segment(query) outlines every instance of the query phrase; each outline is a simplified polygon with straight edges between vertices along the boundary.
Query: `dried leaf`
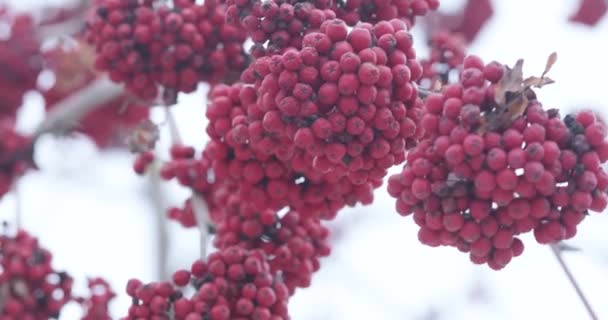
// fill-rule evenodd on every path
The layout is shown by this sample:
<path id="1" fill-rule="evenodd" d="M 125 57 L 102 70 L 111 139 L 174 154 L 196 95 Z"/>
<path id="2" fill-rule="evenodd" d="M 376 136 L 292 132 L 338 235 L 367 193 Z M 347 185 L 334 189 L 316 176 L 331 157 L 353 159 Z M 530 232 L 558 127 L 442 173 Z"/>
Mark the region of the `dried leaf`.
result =
<path id="1" fill-rule="evenodd" d="M 507 116 L 504 117 L 507 122 L 513 120 L 525 112 L 529 103 L 527 96 L 521 92 L 515 99 L 511 100 L 507 106 Z"/>
<path id="2" fill-rule="evenodd" d="M 550 84 L 555 83 L 555 81 L 548 77 L 541 77 L 531 76 L 524 80 L 524 84 L 523 82 L 525 88 L 535 87 L 537 88 L 541 88 L 546 85 Z"/>
<path id="3" fill-rule="evenodd" d="M 495 93 L 495 100 L 498 105 L 502 107 L 506 106 L 507 100 L 507 95 L 509 92 L 513 92 L 517 93 L 522 91 L 523 79 L 523 65 L 524 61 L 523 59 L 519 59 L 513 68 L 507 67 L 505 73 L 503 77 L 497 85 Z"/>
<path id="4" fill-rule="evenodd" d="M 144 152 L 152 150 L 155 146 L 160 137 L 160 131 L 157 125 L 148 119 L 141 122 L 133 131 L 131 135 L 127 138 L 127 142 L 130 148 L 131 152 L 138 153 Z"/>
<path id="5" fill-rule="evenodd" d="M 558 53 L 554 52 L 548 57 L 545 68 L 541 76 L 541 78 L 544 78 L 546 74 L 550 71 L 552 67 L 555 63 L 557 60 L 557 54 Z"/>

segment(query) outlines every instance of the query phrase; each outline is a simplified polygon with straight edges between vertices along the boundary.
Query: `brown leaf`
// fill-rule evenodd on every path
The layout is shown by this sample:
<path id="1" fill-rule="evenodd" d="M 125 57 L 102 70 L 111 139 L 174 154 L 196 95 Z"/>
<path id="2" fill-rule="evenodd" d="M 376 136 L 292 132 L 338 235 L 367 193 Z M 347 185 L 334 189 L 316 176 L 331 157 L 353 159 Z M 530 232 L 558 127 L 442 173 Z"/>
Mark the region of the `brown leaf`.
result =
<path id="1" fill-rule="evenodd" d="M 495 93 L 495 100 L 497 104 L 501 107 L 505 106 L 507 102 L 507 94 L 510 92 L 521 92 L 523 88 L 522 87 L 524 81 L 523 78 L 523 65 L 524 61 L 523 59 L 519 59 L 513 68 L 506 67 L 506 71 L 503 77 L 497 85 Z"/>
<path id="2" fill-rule="evenodd" d="M 548 57 L 546 64 L 545 69 L 541 76 L 541 78 L 544 78 L 546 74 L 550 71 L 552 67 L 555 63 L 557 60 L 557 54 L 558 53 L 554 52 Z"/>
<path id="3" fill-rule="evenodd" d="M 555 83 L 555 81 L 548 77 L 541 77 L 531 76 L 524 80 L 524 84 L 523 82 L 525 88 L 535 87 L 537 88 L 541 88 L 546 85 L 550 84 Z"/>
<path id="4" fill-rule="evenodd" d="M 525 112 L 529 103 L 528 99 L 525 94 L 521 93 L 517 97 L 510 101 L 507 107 L 507 116 L 505 116 L 505 119 L 510 122 Z"/>

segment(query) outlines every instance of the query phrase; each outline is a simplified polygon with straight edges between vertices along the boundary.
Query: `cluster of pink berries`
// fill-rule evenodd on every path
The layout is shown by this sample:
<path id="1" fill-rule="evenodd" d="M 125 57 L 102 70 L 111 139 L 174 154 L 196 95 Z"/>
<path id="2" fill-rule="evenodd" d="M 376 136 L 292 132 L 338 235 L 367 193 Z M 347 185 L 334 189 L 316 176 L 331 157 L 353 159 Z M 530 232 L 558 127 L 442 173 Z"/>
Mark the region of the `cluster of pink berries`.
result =
<path id="1" fill-rule="evenodd" d="M 50 252 L 40 247 L 38 240 L 24 231 L 18 231 L 15 235 L 11 235 L 5 230 L 0 236 L 0 292 L 2 296 L 2 307 L 0 311 L 0 319 L 4 320 L 13 319 L 32 319 L 30 320 L 57 318 L 62 307 L 72 299 L 71 293 L 73 280 L 66 273 L 57 271 L 51 266 L 52 256 Z"/>
<path id="2" fill-rule="evenodd" d="M 336 0 L 334 5 L 337 16 L 348 24 L 353 26 L 361 22 L 365 22 L 374 23 L 382 21 L 386 21 L 397 18 L 406 21 L 410 27 L 415 21 L 415 17 L 426 15 L 429 11 L 433 11 L 438 9 L 440 2 L 439 0 Z"/>
<path id="3" fill-rule="evenodd" d="M 407 163 L 402 172 L 389 178 L 389 194 L 397 198 L 397 211 L 403 215 L 413 214 L 415 222 L 420 226 L 419 238 L 422 243 L 432 246 L 447 245 L 469 253 L 472 261 L 479 264 L 486 263 L 493 269 L 501 269 L 523 252 L 523 244 L 516 236 L 533 230 L 538 243 L 552 243 L 573 237 L 577 227 L 589 210 L 601 212 L 607 205 L 608 176 L 599 165 L 608 159 L 608 144 L 605 140 L 607 127 L 590 112 L 581 112 L 574 117 L 569 116 L 562 120 L 556 110 L 547 111 L 532 97 L 523 114 L 505 117 L 495 99 L 504 70 L 502 65 L 494 62 L 486 65 L 477 57 L 469 56 L 464 61 L 464 67 L 458 83 L 444 86 L 440 93 L 431 94 L 425 101 L 426 112 L 422 120 L 427 136 L 408 154 Z"/>
<path id="4" fill-rule="evenodd" d="M 253 85 L 257 94 L 256 102 L 248 107 L 247 114 L 249 122 L 241 125 L 247 127 L 238 138 L 247 142 L 250 147 L 258 152 L 272 155 L 306 178 L 333 183 L 345 177 L 354 185 L 375 184 L 384 177 L 388 168 L 404 160 L 406 144 L 416 139 L 423 132 L 417 125 L 421 112 L 415 81 L 421 76 L 422 68 L 416 60 L 411 37 L 404 23 L 399 20 L 384 21 L 374 25 L 362 24 L 349 31 L 344 21 L 336 19 L 324 22 L 319 32 L 313 32 L 304 36 L 302 50 L 288 49 L 282 54 L 259 58 L 241 75 L 244 81 Z"/>
<path id="5" fill-rule="evenodd" d="M 14 181 L 17 177 L 22 175 L 29 168 L 33 165 L 31 139 L 16 132 L 14 126 L 14 120 L 0 116 L 0 199 L 11 190 Z"/>
<path id="6" fill-rule="evenodd" d="M 465 39 L 458 34 L 443 31 L 445 32 L 438 32 L 432 35 L 429 44 L 430 51 L 428 57 L 420 60 L 423 68 L 423 73 L 418 82 L 421 87 L 427 89 L 432 89 L 438 84 L 447 84 L 453 82 L 457 79 L 462 67 L 463 61 L 466 55 L 466 44 Z"/>
<path id="7" fill-rule="evenodd" d="M 227 15 L 228 22 L 235 25 L 242 25 L 248 33 L 254 44 L 251 50 L 252 55 L 256 58 L 271 54 L 280 54 L 286 47 L 301 48 L 303 36 L 308 33 L 318 30 L 323 22 L 336 17 L 335 12 L 330 9 L 331 1 L 318 0 L 301 2 L 297 1 L 272 0 L 265 2 L 250 0 L 229 0 L 228 4 Z"/>
<path id="8" fill-rule="evenodd" d="M 111 320 L 113 319 L 109 311 L 109 302 L 116 296 L 107 281 L 101 278 L 91 278 L 88 282 L 88 288 L 90 292 L 90 296 L 86 298 L 76 298 L 75 300 L 81 304 L 85 312 L 81 319 L 82 320 Z"/>
<path id="9" fill-rule="evenodd" d="M 111 79 L 117 82 L 124 82 L 129 90 L 138 96 L 147 100 L 156 100 L 162 87 L 163 100 L 174 101 L 177 92 L 193 92 L 200 81 L 223 82 L 230 81 L 231 72 L 239 73 L 249 62 L 242 45 L 247 34 L 237 26 L 225 24 L 225 5 L 216 1 L 207 1 L 202 6 L 188 0 L 174 1 L 173 7 L 164 6 L 156 7 L 151 0 L 136 1 L 100 0 L 88 24 L 87 39 L 95 46 L 97 54 L 95 65 L 97 69 L 108 72 Z"/>
<path id="10" fill-rule="evenodd" d="M 197 259 L 189 270 L 179 270 L 173 274 L 173 284 L 166 282 L 143 284 L 137 280 L 131 280 L 127 285 L 127 292 L 134 300 L 125 319 L 141 319 L 212 320 L 247 319 L 284 320 L 289 319 L 287 311 L 288 289 L 281 279 L 272 273 L 265 254 L 261 251 L 244 249 L 238 246 L 232 246 L 210 254 L 205 262 Z M 193 286 L 195 291 L 189 298 L 179 289 L 189 285 Z"/>

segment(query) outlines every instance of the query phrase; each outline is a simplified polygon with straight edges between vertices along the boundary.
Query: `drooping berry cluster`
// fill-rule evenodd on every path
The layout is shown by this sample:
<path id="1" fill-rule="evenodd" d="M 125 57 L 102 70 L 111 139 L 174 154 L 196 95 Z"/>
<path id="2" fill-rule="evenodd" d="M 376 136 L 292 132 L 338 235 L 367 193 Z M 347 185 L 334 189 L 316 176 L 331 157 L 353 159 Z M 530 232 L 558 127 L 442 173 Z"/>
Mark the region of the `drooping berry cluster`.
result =
<path id="1" fill-rule="evenodd" d="M 5 230 L 0 236 L 0 293 L 2 304 L 0 311 L 0 319 L 57 319 L 63 306 L 71 300 L 72 278 L 63 272 L 56 271 L 51 264 L 52 256 L 50 252 L 40 247 L 38 240 L 24 231 L 18 231 L 15 235 L 11 235 Z"/>
<path id="2" fill-rule="evenodd" d="M 474 263 L 487 263 L 492 269 L 502 269 L 514 257 L 522 254 L 523 244 L 516 236 L 533 230 L 538 243 L 552 243 L 573 237 L 588 210 L 601 211 L 606 207 L 608 176 L 599 165 L 608 159 L 608 144 L 605 140 L 606 126 L 589 112 L 583 112 L 574 117 L 567 117 L 563 122 L 555 110 L 545 111 L 530 91 L 523 91 L 519 99 L 532 99 L 525 103 L 522 115 L 509 108 L 522 107 L 515 99 L 506 107 L 497 102 L 496 95 L 502 85 L 503 67 L 495 62 L 485 65 L 477 58 L 472 56 L 465 59 L 459 83 L 443 87 L 440 93 L 430 95 L 426 100 L 426 112 L 421 123 L 426 130 L 426 138 L 408 154 L 407 163 L 402 173 L 390 177 L 388 189 L 390 194 L 397 199 L 397 211 L 403 215 L 413 214 L 414 220 L 420 227 L 419 241 L 430 246 L 449 245 L 469 254 Z"/>
<path id="3" fill-rule="evenodd" d="M 82 41 L 78 41 L 72 47 L 58 46 L 44 53 L 46 70 L 53 73 L 55 81 L 52 87 L 42 92 L 47 110 L 52 110 L 62 100 L 90 84 L 99 76 L 93 69 L 94 57 L 94 49 Z M 90 137 L 101 148 L 113 146 L 124 146 L 124 141 L 128 131 L 132 130 L 139 122 L 148 117 L 149 108 L 134 103 L 134 99 L 122 95 L 109 102 L 95 107 L 81 119 L 74 130 Z"/>
<path id="4" fill-rule="evenodd" d="M 125 319 L 193 319 L 227 320 L 232 319 L 271 319 L 276 320 L 289 319 L 287 311 L 288 290 L 281 280 L 272 274 L 263 251 L 250 251 L 234 246 L 210 254 L 206 262 L 199 260 L 193 263 L 190 271 L 184 270 L 177 271 L 173 276 L 175 286 L 168 282 L 144 284 L 137 280 L 131 280 L 127 285 L 127 292 L 134 300 Z M 186 297 L 177 287 L 187 287 L 190 283 L 196 289 L 192 297 Z"/>
<path id="5" fill-rule="evenodd" d="M 248 140 L 253 149 L 273 155 L 307 178 L 331 182 L 346 177 L 355 185 L 381 180 L 389 167 L 404 160 L 406 142 L 414 140 L 421 130 L 417 125 L 420 113 L 417 91 L 414 83 L 422 73 L 421 65 L 416 61 L 411 37 L 404 23 L 397 19 L 372 25 L 362 24 L 349 31 L 342 20 L 329 20 L 322 25 L 320 32 L 309 33 L 304 37 L 302 50 L 288 50 L 283 54 L 260 58 L 242 75 L 245 81 L 253 84 L 258 94 L 256 101 L 248 110 L 249 120 Z"/>
<path id="6" fill-rule="evenodd" d="M 99 70 L 107 71 L 113 81 L 124 82 L 129 90 L 145 100 L 155 100 L 159 92 L 159 87 L 164 89 L 163 98 L 169 102 L 174 102 L 176 92 L 191 92 L 195 90 L 199 81 L 222 82 L 229 81 L 230 72 L 239 72 L 247 65 L 248 59 L 243 50 L 246 33 L 237 26 L 225 24 L 225 5 L 215 1 L 207 1 L 200 6 L 192 1 L 174 1 L 173 7 L 162 5 L 156 8 L 152 0 L 134 1 L 100 0 L 89 22 L 87 39 L 94 44 L 97 54 L 95 65 Z"/>
<path id="7" fill-rule="evenodd" d="M 494 8 L 491 0 L 467 0 L 461 10 L 454 14 L 437 13 L 432 22 L 425 25 L 428 33 L 432 35 L 438 32 L 450 32 L 462 37 L 465 42 L 470 43 L 475 40 L 477 36 L 494 14 Z"/>
<path id="8" fill-rule="evenodd" d="M 576 12 L 571 15 L 569 20 L 573 22 L 584 24 L 589 26 L 593 26 L 599 23 L 608 11 L 608 5 L 605 1 L 597 0 L 579 0 L 579 5 Z"/>
<path id="9" fill-rule="evenodd" d="M 448 84 L 455 81 L 458 77 L 459 72 L 466 54 L 466 44 L 463 38 L 458 34 L 447 32 L 434 33 L 429 41 L 430 52 L 428 57 L 420 60 L 424 72 L 418 82 L 422 88 L 431 89 L 438 85 Z"/>

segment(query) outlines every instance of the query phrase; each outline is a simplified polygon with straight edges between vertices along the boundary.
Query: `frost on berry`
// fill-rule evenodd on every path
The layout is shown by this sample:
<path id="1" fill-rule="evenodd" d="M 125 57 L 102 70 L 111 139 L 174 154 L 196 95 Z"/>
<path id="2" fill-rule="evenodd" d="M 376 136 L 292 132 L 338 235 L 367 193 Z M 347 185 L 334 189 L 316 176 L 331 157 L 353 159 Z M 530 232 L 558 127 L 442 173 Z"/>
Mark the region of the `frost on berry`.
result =
<path id="1" fill-rule="evenodd" d="M 289 319 L 287 308 L 289 293 L 287 286 L 277 277 L 272 274 L 266 255 L 260 250 L 247 250 L 237 246 L 232 246 L 213 253 L 204 261 L 195 261 L 189 271 L 181 270 L 175 273 L 173 277 L 175 283 L 163 282 L 144 284 L 135 278 L 129 281 L 126 291 L 133 299 L 133 303 L 124 319 L 174 319 L 178 320 L 193 319 L 270 319 L 285 320 Z M 191 287 L 195 290 L 191 294 L 180 288 L 186 286 Z"/>
<path id="2" fill-rule="evenodd" d="M 138 97 L 151 101 L 156 99 L 161 87 L 165 102 L 172 103 L 177 92 L 194 92 L 199 81 L 208 81 L 212 83 L 229 81 L 248 64 L 248 58 L 243 51 L 243 43 L 247 34 L 239 27 L 225 23 L 225 5 L 215 1 L 208 1 L 201 5 L 188 1 L 183 1 L 172 7 L 153 5 L 153 1 L 126 1 L 100 0 L 90 16 L 87 27 L 87 40 L 95 46 L 96 54 L 95 67 L 99 70 L 108 72 L 111 79 L 116 82 L 125 83 L 127 88 Z"/>
<path id="3" fill-rule="evenodd" d="M 39 245 L 38 240 L 24 231 L 17 231 L 14 235 L 9 233 L 6 227 L 0 236 L 0 294 L 2 302 L 2 308 L 0 308 L 0 318 L 7 319 L 58 319 L 63 306 L 71 300 L 72 278 L 64 272 L 56 271 L 52 265 L 52 256 L 50 252 Z"/>
<path id="4" fill-rule="evenodd" d="M 387 191 L 397 199 L 396 209 L 402 215 L 413 215 L 414 221 L 420 226 L 419 241 L 430 246 L 449 245 L 469 254 L 472 262 L 479 264 L 487 263 L 492 269 L 502 269 L 516 256 L 522 253 L 523 245 L 517 236 L 531 231 L 540 244 L 552 243 L 571 238 L 576 234 L 578 225 L 590 211 L 600 212 L 605 209 L 608 183 L 601 164 L 608 160 L 605 124 L 593 112 L 583 111 L 561 119 L 557 110 L 545 110 L 530 89 L 531 82 L 540 87 L 551 80 L 545 77 L 522 79 L 520 62 L 514 69 L 500 67 L 495 63 L 484 65 L 479 58 L 470 56 L 465 59 L 459 82 L 444 86 L 440 92 L 431 94 L 425 101 L 426 112 L 422 120 L 426 136 L 408 155 L 406 165 L 401 173 L 390 177 Z M 556 59 L 553 55 L 547 63 L 547 71 Z"/>

